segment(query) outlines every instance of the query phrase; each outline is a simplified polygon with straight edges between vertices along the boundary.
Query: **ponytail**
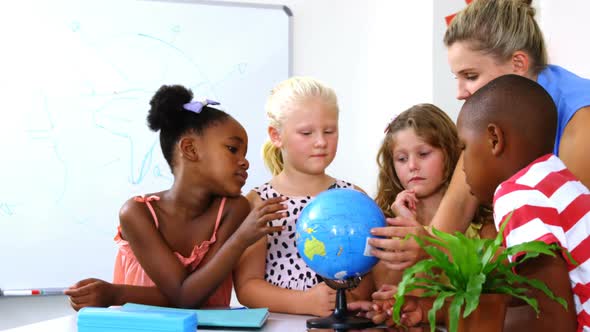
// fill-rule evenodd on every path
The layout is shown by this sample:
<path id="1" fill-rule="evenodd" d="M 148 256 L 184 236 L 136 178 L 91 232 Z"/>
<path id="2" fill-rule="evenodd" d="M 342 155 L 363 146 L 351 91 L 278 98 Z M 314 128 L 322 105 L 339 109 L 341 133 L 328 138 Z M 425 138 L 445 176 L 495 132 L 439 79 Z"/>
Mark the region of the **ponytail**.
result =
<path id="1" fill-rule="evenodd" d="M 269 140 L 264 143 L 262 151 L 262 155 L 265 165 L 270 171 L 273 176 L 277 175 L 284 169 L 284 165 L 283 161 L 282 154 L 279 148 L 274 145 L 270 140 Z"/>

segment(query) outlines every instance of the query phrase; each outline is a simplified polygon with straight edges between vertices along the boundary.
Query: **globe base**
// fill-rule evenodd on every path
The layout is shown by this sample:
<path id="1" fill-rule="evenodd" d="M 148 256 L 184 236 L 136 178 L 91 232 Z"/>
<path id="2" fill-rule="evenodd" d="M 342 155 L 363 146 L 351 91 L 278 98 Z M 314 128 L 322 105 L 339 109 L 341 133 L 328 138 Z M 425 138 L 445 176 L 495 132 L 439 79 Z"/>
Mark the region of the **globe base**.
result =
<path id="1" fill-rule="evenodd" d="M 372 321 L 366 318 L 354 316 L 336 316 L 335 314 L 331 314 L 333 315 L 321 318 L 308 319 L 306 325 L 308 329 L 327 329 L 334 329 L 334 331 L 345 331 L 349 329 L 361 329 L 368 328 L 376 326 Z"/>
<path id="2" fill-rule="evenodd" d="M 344 288 L 338 288 L 336 295 L 336 306 L 332 315 L 326 317 L 310 319 L 306 321 L 306 325 L 308 329 L 334 329 L 335 332 L 344 331 L 351 329 L 361 329 L 373 327 L 376 325 L 369 319 L 357 316 L 347 310 L 346 296 Z M 331 286 L 328 282 L 327 284 Z"/>

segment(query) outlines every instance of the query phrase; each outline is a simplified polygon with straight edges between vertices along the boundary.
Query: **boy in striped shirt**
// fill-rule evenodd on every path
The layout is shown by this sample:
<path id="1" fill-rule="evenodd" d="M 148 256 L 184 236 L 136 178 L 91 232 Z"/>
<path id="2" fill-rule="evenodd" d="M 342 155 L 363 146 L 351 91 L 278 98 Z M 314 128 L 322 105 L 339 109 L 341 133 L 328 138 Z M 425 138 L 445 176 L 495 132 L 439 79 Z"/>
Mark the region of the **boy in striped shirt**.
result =
<path id="1" fill-rule="evenodd" d="M 568 304 L 568 311 L 538 290 L 531 290 L 531 295 L 538 299 L 541 312 L 538 318 L 532 317 L 525 323 L 529 331 L 590 331 L 590 191 L 570 173 L 560 159 L 552 154 L 557 121 L 557 115 L 554 103 L 548 93 L 535 82 L 518 75 L 505 75 L 492 81 L 480 89 L 465 102 L 457 121 L 459 135 L 464 151 L 463 169 L 471 191 L 481 202 L 494 204 L 494 218 L 497 230 L 510 213 L 514 211 L 504 230 L 504 245 L 508 247 L 525 242 L 539 240 L 548 243 L 555 243 L 571 253 L 578 265 L 573 265 L 564 255 L 553 257 L 545 255 L 529 260 L 518 266 L 517 271 L 521 275 L 543 281 L 556 295 L 565 299 Z M 509 259 L 519 260 L 518 254 Z"/>

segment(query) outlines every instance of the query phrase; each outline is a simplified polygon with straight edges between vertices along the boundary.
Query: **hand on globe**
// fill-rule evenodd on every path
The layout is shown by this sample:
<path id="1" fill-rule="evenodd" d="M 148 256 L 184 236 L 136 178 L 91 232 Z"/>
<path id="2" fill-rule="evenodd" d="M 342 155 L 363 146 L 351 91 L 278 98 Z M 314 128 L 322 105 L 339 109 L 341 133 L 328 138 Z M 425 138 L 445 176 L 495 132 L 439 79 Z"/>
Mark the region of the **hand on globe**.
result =
<path id="1" fill-rule="evenodd" d="M 375 249 L 370 252 L 376 257 L 379 258 L 384 265 L 393 270 L 402 270 L 412 265 L 428 256 L 412 237 L 406 238 L 410 234 L 421 236 L 431 236 L 419 222 L 412 218 L 397 217 L 395 218 L 387 218 L 386 220 L 389 226 L 372 228 L 371 234 L 383 238 L 373 238 L 369 239 L 369 244 L 382 250 Z"/>
<path id="2" fill-rule="evenodd" d="M 287 199 L 284 197 L 275 197 L 264 201 L 263 201 L 252 209 L 237 231 L 237 236 L 249 246 L 265 235 L 283 230 L 282 226 L 269 227 L 269 222 L 276 219 L 283 218 L 285 215 L 286 206 L 282 203 Z"/>

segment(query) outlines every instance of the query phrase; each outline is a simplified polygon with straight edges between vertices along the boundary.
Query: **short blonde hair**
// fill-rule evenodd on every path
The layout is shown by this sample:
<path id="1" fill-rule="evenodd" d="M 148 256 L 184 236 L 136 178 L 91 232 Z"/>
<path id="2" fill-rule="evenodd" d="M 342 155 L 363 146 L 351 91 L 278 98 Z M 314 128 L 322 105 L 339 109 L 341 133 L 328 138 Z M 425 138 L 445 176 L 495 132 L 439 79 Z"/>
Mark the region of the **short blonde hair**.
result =
<path id="1" fill-rule="evenodd" d="M 547 66 L 547 53 L 543 35 L 534 17 L 535 9 L 530 6 L 531 0 L 475 0 L 454 17 L 445 34 L 444 39 L 445 46 L 449 47 L 458 41 L 467 41 L 473 50 L 482 52 L 493 56 L 500 61 L 507 61 L 515 51 L 524 51 L 531 57 L 530 73 L 536 75 Z"/>
<path id="2" fill-rule="evenodd" d="M 338 112 L 338 104 L 336 95 L 334 91 L 318 80 L 308 77 L 292 77 L 280 83 L 273 88 L 267 100 L 265 109 L 267 118 L 270 126 L 280 131 L 282 127 L 283 122 L 287 116 L 287 111 L 291 109 L 292 105 L 303 102 L 310 98 L 319 98 L 325 103 Z M 265 165 L 270 170 L 273 175 L 279 174 L 284 168 L 282 153 L 269 139 L 264 145 L 262 150 L 262 154 Z"/>

